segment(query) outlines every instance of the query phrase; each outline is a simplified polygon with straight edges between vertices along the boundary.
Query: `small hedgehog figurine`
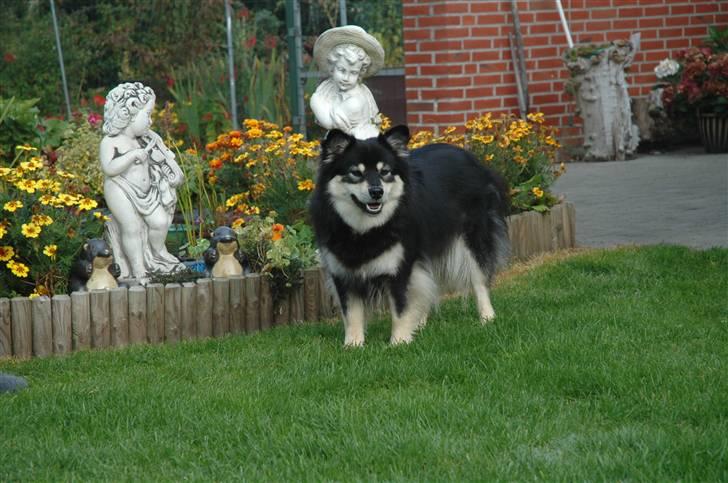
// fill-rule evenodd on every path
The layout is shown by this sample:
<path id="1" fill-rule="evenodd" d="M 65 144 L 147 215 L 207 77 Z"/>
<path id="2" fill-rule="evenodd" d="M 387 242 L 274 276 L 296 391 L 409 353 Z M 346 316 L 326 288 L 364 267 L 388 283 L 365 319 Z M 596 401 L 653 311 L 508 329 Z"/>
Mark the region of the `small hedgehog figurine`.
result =
<path id="1" fill-rule="evenodd" d="M 78 259 L 77 259 L 72 268 L 69 280 L 69 288 L 71 292 L 82 291 L 88 291 L 96 289 L 115 288 L 119 287 L 116 279 L 120 276 L 120 269 L 119 265 L 115 263 L 110 249 L 106 241 L 102 239 L 89 239 L 84 244 Z"/>
<path id="2" fill-rule="evenodd" d="M 208 272 L 212 278 L 224 278 L 243 274 L 242 255 L 240 252 L 236 234 L 230 227 L 224 226 L 220 226 L 214 230 L 210 243 L 210 247 L 204 253 L 204 258 Z"/>

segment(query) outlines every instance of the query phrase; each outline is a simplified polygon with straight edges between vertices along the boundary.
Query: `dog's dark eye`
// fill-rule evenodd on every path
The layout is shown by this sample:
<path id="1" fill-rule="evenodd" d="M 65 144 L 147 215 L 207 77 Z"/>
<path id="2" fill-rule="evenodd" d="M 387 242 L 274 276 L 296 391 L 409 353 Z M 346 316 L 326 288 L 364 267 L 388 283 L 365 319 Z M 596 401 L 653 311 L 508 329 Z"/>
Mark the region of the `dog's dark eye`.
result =
<path id="1" fill-rule="evenodd" d="M 392 174 L 392 172 L 391 170 L 387 168 L 384 168 L 380 170 L 380 175 L 383 176 L 388 176 Z"/>
<path id="2" fill-rule="evenodd" d="M 357 169 L 353 169 L 348 172 L 349 176 L 353 178 L 359 178 L 363 177 L 363 175 L 361 171 Z"/>

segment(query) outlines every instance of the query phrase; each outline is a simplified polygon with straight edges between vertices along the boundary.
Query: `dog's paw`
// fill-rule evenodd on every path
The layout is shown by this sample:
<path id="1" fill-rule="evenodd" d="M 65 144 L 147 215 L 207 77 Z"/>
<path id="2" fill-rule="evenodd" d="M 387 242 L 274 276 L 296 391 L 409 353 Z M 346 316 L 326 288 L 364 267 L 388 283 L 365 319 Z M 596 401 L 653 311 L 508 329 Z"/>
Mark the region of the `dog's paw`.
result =
<path id="1" fill-rule="evenodd" d="M 395 335 L 393 334 L 390 339 L 390 344 L 393 345 L 398 345 L 409 344 L 413 341 L 413 337 L 410 333 L 410 335 Z"/>
<path id="2" fill-rule="evenodd" d="M 344 345 L 346 348 L 350 348 L 363 347 L 364 345 L 364 339 L 362 338 L 345 338 Z"/>
<path id="3" fill-rule="evenodd" d="M 492 313 L 485 314 L 481 314 L 480 317 L 480 321 L 481 325 L 486 325 L 490 323 L 495 320 L 495 313 L 491 312 Z"/>

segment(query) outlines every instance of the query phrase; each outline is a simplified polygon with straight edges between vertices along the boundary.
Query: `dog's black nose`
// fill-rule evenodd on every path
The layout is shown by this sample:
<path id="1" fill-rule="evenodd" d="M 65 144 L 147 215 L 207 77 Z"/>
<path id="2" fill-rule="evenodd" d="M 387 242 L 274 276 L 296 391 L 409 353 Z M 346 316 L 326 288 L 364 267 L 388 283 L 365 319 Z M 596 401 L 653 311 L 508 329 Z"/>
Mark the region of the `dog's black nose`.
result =
<path id="1" fill-rule="evenodd" d="M 380 186 L 370 186 L 368 192 L 369 190 L 369 194 L 373 199 L 377 200 L 380 199 L 383 195 L 384 191 L 382 187 Z"/>

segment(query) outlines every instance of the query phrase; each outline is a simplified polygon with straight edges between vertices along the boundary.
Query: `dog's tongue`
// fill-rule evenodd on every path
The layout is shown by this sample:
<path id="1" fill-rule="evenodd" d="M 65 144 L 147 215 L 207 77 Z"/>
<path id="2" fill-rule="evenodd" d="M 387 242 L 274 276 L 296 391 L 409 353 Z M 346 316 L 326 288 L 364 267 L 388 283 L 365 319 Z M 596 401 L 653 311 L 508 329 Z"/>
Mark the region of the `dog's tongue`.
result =
<path id="1" fill-rule="evenodd" d="M 366 206 L 368 211 L 374 213 L 376 213 L 380 211 L 382 207 L 382 203 L 367 203 Z"/>

